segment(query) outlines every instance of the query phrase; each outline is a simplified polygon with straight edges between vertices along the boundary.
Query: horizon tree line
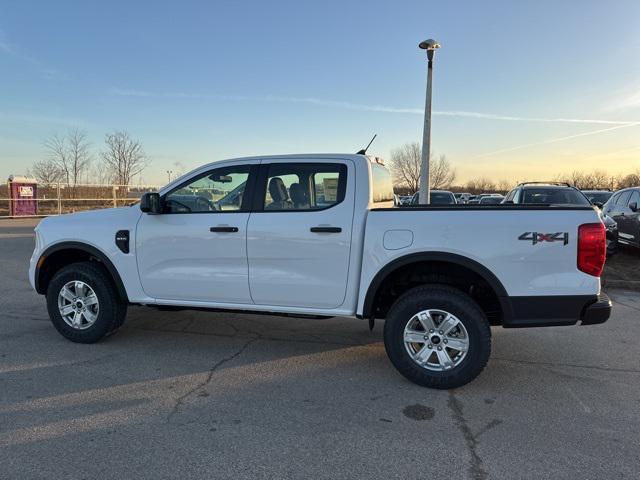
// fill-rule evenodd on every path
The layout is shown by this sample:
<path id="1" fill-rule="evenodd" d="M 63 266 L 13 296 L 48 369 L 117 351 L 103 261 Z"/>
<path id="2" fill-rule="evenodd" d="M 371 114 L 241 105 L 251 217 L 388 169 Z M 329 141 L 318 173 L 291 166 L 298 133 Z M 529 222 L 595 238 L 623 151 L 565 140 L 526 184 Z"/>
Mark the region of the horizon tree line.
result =
<path id="1" fill-rule="evenodd" d="M 455 192 L 467 192 L 472 194 L 487 193 L 507 193 L 520 182 L 505 179 L 493 180 L 487 177 L 481 177 L 469 180 L 459 185 L 454 184 L 457 177 L 456 170 L 445 155 L 430 158 L 430 189 L 446 189 Z M 399 194 L 412 194 L 418 191 L 420 180 L 421 156 L 421 144 L 417 142 L 410 142 L 392 151 L 389 164 L 394 184 L 394 193 Z M 589 173 L 578 169 L 568 173 L 558 173 L 548 181 L 565 182 L 582 190 L 615 190 L 635 186 L 640 186 L 640 168 L 628 174 L 611 175 L 602 169 L 595 169 Z"/>

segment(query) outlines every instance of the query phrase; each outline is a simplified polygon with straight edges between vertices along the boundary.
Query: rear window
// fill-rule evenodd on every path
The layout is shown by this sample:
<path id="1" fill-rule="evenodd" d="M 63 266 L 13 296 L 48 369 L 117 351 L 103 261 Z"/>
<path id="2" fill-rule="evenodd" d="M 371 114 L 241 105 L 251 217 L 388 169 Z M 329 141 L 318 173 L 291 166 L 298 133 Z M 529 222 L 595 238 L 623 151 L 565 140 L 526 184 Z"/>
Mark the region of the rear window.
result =
<path id="1" fill-rule="evenodd" d="M 372 171 L 372 186 L 373 202 L 376 203 L 391 201 L 394 199 L 393 186 L 390 171 L 383 166 L 373 162 L 371 163 Z"/>
<path id="2" fill-rule="evenodd" d="M 453 194 L 448 192 L 435 192 L 431 191 L 430 194 L 430 203 L 438 205 L 447 204 L 455 204 L 456 202 Z"/>
<path id="3" fill-rule="evenodd" d="M 575 205 L 587 206 L 591 204 L 586 197 L 580 192 L 571 188 L 525 188 L 523 192 L 523 199 L 520 203 L 529 204 L 536 203 L 540 204 Z"/>

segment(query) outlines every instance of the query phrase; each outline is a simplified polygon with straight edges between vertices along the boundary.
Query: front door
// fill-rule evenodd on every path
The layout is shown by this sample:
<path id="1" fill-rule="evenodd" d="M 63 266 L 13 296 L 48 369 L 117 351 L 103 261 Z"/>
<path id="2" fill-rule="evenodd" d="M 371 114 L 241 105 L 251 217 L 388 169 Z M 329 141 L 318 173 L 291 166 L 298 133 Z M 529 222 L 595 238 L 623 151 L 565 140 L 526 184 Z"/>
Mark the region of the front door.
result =
<path id="1" fill-rule="evenodd" d="M 226 303 L 251 303 L 248 281 L 248 270 L 246 244 L 246 235 L 249 216 L 249 187 L 255 167 L 247 165 L 235 165 L 213 169 L 189 179 L 163 196 L 164 213 L 156 215 L 143 214 L 137 226 L 136 247 L 140 280 L 146 294 L 156 299 Z"/>
<path id="2" fill-rule="evenodd" d="M 610 209 L 607 213 L 610 216 L 616 221 L 618 229 L 618 238 L 625 243 L 633 241 L 633 235 L 629 232 L 628 228 L 627 215 L 630 211 L 628 207 L 629 200 L 632 192 L 629 189 L 616 194 L 615 202 L 611 202 Z"/>
<path id="3" fill-rule="evenodd" d="M 247 243 L 249 263 L 249 281 L 252 300 L 257 304 L 266 305 L 331 309 L 341 306 L 345 299 L 350 256 L 355 184 L 355 170 L 351 161 L 284 162 L 274 161 L 262 163 L 260 176 L 256 183 L 254 208 L 249 220 Z"/>
<path id="4" fill-rule="evenodd" d="M 626 206 L 624 209 L 624 216 L 622 222 L 622 226 L 619 221 L 618 224 L 619 235 L 627 241 L 635 245 L 639 245 L 640 239 L 640 192 L 637 190 L 632 190 Z"/>

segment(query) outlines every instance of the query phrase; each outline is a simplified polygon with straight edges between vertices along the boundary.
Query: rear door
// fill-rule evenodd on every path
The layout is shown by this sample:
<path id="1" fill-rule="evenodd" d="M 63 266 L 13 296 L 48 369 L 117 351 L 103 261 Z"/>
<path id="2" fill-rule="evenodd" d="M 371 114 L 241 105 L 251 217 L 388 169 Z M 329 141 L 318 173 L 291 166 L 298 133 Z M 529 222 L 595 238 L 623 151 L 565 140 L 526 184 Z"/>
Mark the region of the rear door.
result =
<path id="1" fill-rule="evenodd" d="M 263 160 L 257 182 L 253 208 L 247 228 L 247 248 L 249 268 L 249 283 L 252 300 L 257 304 L 266 305 L 329 309 L 341 306 L 345 298 L 351 248 L 351 238 L 355 193 L 355 169 L 352 161 L 315 160 L 311 162 L 289 161 Z"/>

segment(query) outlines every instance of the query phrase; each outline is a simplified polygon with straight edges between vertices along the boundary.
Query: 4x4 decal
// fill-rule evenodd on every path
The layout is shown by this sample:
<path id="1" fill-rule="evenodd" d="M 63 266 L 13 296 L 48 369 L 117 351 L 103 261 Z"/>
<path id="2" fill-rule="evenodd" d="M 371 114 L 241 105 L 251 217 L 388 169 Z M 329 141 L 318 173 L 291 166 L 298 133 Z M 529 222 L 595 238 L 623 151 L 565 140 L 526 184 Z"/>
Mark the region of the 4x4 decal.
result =
<path id="1" fill-rule="evenodd" d="M 569 241 L 569 233 L 567 232 L 546 233 L 532 232 L 525 232 L 518 237 L 519 240 L 531 241 L 533 245 L 544 242 L 555 242 L 562 241 L 563 245 L 567 245 Z"/>

